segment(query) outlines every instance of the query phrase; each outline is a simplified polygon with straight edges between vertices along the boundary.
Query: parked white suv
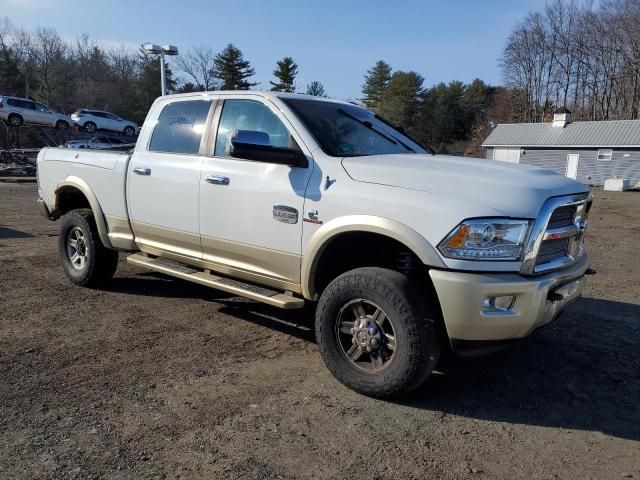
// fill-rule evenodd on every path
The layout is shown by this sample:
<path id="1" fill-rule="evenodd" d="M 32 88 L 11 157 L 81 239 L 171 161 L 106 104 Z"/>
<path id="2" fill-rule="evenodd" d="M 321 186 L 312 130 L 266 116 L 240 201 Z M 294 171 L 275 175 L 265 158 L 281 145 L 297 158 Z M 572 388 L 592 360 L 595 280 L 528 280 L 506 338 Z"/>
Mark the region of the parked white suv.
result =
<path id="1" fill-rule="evenodd" d="M 16 97 L 4 96 L 0 98 L 0 118 L 6 122 L 11 126 L 18 127 L 24 124 L 33 124 L 49 126 L 61 129 L 68 129 L 72 124 L 70 117 L 61 113 L 54 112 L 46 105 L 27 99 Z"/>
<path id="2" fill-rule="evenodd" d="M 138 132 L 139 128 L 137 124 L 133 122 L 125 120 L 112 113 L 104 111 L 88 109 L 83 109 L 75 112 L 70 116 L 74 124 L 89 133 L 93 133 L 97 130 L 108 130 L 123 133 L 128 136 L 133 136 Z"/>

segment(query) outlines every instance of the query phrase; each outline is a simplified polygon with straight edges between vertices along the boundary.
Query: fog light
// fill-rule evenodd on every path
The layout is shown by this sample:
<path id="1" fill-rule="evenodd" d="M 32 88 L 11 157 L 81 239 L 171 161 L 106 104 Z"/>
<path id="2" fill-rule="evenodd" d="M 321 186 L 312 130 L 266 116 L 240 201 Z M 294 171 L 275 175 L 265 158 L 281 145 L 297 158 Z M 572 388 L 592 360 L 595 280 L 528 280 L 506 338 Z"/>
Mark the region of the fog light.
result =
<path id="1" fill-rule="evenodd" d="M 489 296 L 484 299 L 483 306 L 483 311 L 490 312 L 511 311 L 515 301 L 515 296 Z"/>

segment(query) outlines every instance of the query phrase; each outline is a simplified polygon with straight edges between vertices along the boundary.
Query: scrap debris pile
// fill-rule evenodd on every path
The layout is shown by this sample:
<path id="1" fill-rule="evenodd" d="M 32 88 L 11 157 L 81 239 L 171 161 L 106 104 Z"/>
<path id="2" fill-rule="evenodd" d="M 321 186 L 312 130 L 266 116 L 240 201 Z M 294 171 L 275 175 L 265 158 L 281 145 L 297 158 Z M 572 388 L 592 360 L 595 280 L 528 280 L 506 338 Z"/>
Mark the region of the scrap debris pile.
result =
<path id="1" fill-rule="evenodd" d="M 37 151 L 23 150 L 0 150 L 0 177 L 5 176 L 35 176 L 36 172 L 36 159 Z"/>

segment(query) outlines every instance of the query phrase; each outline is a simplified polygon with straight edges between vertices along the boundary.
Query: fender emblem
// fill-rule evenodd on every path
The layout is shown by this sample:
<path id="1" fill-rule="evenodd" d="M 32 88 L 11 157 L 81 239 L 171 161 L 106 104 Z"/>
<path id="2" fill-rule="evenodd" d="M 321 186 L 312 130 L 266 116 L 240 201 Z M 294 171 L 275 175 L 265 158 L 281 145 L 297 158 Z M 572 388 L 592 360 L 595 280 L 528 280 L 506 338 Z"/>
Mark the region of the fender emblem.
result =
<path id="1" fill-rule="evenodd" d="M 308 213 L 308 217 L 303 218 L 303 221 L 309 223 L 320 224 L 324 223 L 318 218 L 318 211 L 315 209 L 311 209 Z"/>
<path id="2" fill-rule="evenodd" d="M 273 216 L 274 220 L 284 223 L 291 224 L 296 224 L 298 221 L 298 210 L 292 207 L 284 205 L 273 205 Z"/>

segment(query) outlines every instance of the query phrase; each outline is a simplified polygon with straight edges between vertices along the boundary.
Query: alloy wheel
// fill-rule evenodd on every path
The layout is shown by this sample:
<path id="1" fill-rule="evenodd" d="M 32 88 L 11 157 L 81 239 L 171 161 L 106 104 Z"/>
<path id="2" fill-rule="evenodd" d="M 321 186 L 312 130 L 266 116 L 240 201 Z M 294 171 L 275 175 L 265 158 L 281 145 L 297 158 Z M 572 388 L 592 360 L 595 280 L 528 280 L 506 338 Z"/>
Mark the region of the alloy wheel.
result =
<path id="1" fill-rule="evenodd" d="M 348 361 L 355 367 L 370 373 L 378 372 L 387 368 L 394 358 L 396 347 L 396 336 L 393 324 L 381 307 L 371 301 L 363 299 L 355 299 L 345 304 L 340 310 L 336 324 L 336 336 L 342 352 Z"/>
<path id="2" fill-rule="evenodd" d="M 76 269 L 80 270 L 84 269 L 87 262 L 89 253 L 87 244 L 86 244 L 84 232 L 79 227 L 75 227 L 70 230 L 67 240 L 67 254 L 72 266 Z"/>

